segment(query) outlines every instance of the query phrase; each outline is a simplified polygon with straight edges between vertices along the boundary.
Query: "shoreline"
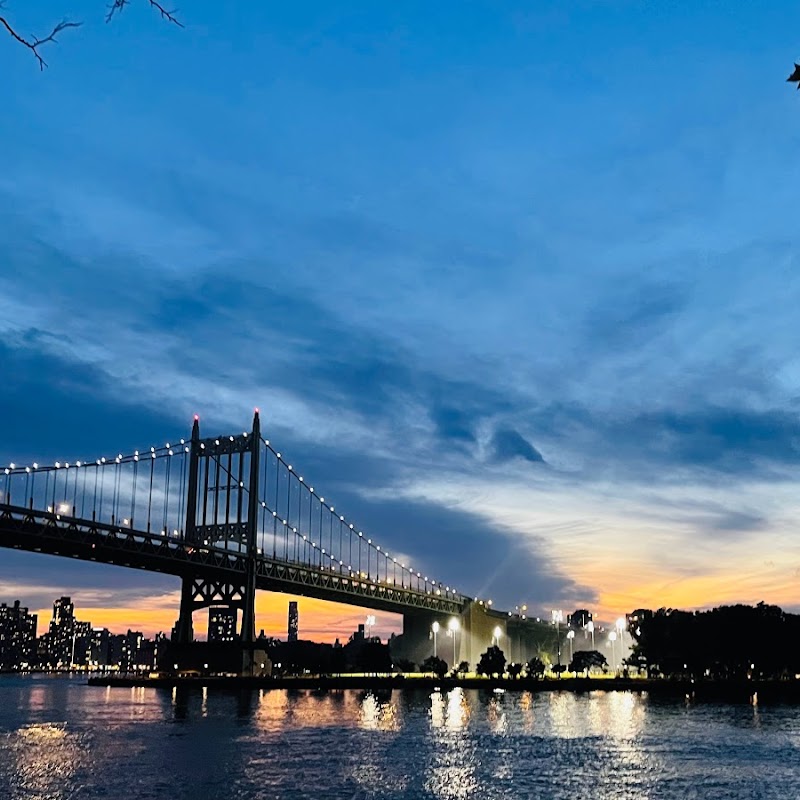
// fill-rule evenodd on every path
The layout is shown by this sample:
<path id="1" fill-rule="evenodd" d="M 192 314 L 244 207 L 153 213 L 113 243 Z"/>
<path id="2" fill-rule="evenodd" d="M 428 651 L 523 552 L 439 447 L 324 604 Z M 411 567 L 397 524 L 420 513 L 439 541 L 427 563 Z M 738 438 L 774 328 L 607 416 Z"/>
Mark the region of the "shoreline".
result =
<path id="1" fill-rule="evenodd" d="M 467 677 L 453 678 L 386 676 L 241 677 L 235 676 L 126 676 L 107 675 L 89 677 L 89 686 L 129 688 L 134 687 L 240 690 L 280 690 L 285 689 L 315 691 L 339 690 L 386 691 L 400 689 L 435 691 L 447 691 L 455 688 L 520 692 L 551 692 L 566 691 L 580 694 L 595 691 L 625 691 L 692 700 L 718 700 L 753 704 L 761 701 L 800 702 L 800 680 L 701 681 L 630 678 L 606 678 L 524 679 Z"/>

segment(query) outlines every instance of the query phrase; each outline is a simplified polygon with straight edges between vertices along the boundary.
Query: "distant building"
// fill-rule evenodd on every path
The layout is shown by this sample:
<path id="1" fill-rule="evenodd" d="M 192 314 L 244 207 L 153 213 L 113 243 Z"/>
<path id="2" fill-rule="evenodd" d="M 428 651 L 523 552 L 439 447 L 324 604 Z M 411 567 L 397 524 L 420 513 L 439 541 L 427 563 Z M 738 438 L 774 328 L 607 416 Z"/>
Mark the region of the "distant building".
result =
<path id="1" fill-rule="evenodd" d="M 36 662 L 36 643 L 37 615 L 28 613 L 28 609 L 20 605 L 18 599 L 11 608 L 4 603 L 0 604 L 0 668 L 9 669 L 31 666 Z"/>
<path id="2" fill-rule="evenodd" d="M 237 610 L 235 607 L 223 606 L 219 606 L 209 608 L 208 632 L 207 638 L 209 642 L 232 642 L 236 640 L 237 618 Z"/>
<path id="3" fill-rule="evenodd" d="M 49 624 L 48 633 L 42 638 L 46 638 L 45 647 L 48 663 L 55 668 L 68 668 L 72 665 L 73 649 L 76 631 L 75 627 L 74 606 L 69 596 L 63 596 L 55 600 L 53 607 L 53 616 Z"/>
<path id="4" fill-rule="evenodd" d="M 298 604 L 296 601 L 290 601 L 288 605 L 288 642 L 296 642 L 298 638 L 299 621 Z"/>

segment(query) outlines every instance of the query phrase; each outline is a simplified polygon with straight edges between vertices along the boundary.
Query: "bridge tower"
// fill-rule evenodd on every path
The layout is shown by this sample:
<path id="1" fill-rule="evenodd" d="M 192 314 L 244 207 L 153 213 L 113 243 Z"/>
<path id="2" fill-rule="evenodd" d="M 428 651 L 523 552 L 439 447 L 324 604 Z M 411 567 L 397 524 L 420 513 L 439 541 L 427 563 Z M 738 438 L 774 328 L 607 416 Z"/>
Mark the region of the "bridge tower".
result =
<path id="1" fill-rule="evenodd" d="M 195 416 L 189 450 L 185 539 L 186 546 L 195 548 L 222 547 L 245 557 L 245 571 L 233 573 L 230 580 L 208 578 L 188 567 L 182 578 L 180 611 L 177 628 L 177 642 L 183 645 L 193 640 L 192 615 L 194 611 L 216 605 L 223 605 L 241 609 L 241 642 L 250 646 L 255 640 L 255 612 L 259 460 L 261 440 L 259 411 L 255 411 L 251 432 L 235 436 L 200 439 L 199 418 Z"/>

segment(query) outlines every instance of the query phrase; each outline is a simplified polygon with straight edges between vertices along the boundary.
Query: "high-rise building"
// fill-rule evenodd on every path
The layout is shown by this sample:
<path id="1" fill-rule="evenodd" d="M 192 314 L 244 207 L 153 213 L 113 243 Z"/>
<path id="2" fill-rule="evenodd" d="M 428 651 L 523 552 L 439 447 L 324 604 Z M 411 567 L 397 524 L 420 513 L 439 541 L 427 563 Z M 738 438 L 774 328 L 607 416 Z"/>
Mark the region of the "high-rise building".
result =
<path id="1" fill-rule="evenodd" d="M 290 601 L 288 605 L 288 642 L 295 642 L 298 640 L 299 618 L 298 605 L 297 601 Z"/>
<path id="2" fill-rule="evenodd" d="M 60 668 L 68 668 L 72 665 L 73 646 L 76 632 L 75 628 L 74 607 L 70 597 L 63 596 L 55 600 L 53 607 L 53 616 L 49 624 L 46 645 L 48 660 L 53 667 Z"/>
<path id="3" fill-rule="evenodd" d="M 237 610 L 235 607 L 223 606 L 219 606 L 209 608 L 208 632 L 208 641 L 225 642 L 232 642 L 236 640 L 237 618 Z"/>
<path id="4" fill-rule="evenodd" d="M 33 664 L 36 659 L 36 641 L 37 615 L 28 613 L 28 609 L 20 605 L 18 600 L 10 607 L 3 602 L 0 606 L 0 667 L 7 669 L 26 667 Z"/>

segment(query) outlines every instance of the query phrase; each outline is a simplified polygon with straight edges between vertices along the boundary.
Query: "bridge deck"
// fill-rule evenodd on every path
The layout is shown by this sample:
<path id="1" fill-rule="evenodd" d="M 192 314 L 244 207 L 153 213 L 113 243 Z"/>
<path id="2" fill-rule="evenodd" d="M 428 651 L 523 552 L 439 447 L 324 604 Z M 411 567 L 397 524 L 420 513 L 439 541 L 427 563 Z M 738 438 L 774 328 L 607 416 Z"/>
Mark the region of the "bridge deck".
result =
<path id="1" fill-rule="evenodd" d="M 220 580 L 240 581 L 245 572 L 245 553 L 211 546 L 201 547 L 188 544 L 180 538 L 153 532 L 148 532 L 0 503 L 0 546 L 11 548 L 164 573 L 180 577 L 201 575 Z M 416 610 L 455 615 L 461 613 L 471 599 L 458 595 L 419 590 L 372 578 L 362 578 L 338 571 L 259 555 L 257 559 L 257 589 L 302 595 L 329 601 L 341 602 L 393 613 L 407 613 Z"/>

